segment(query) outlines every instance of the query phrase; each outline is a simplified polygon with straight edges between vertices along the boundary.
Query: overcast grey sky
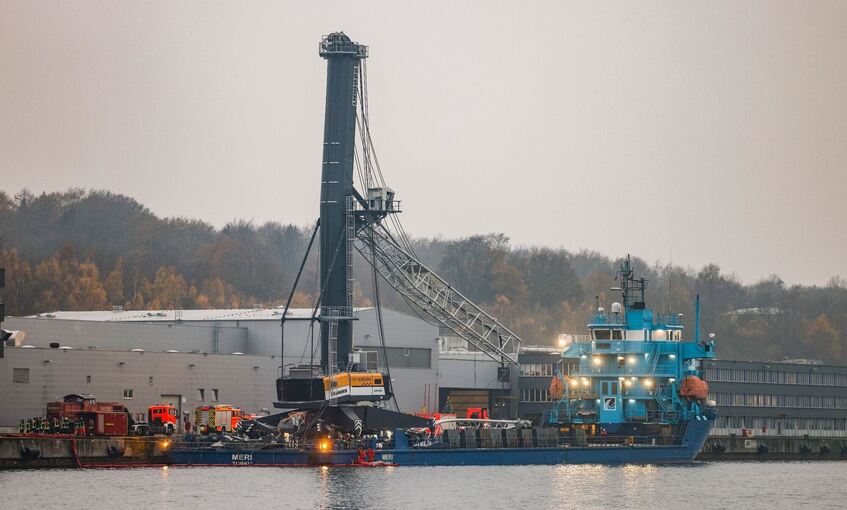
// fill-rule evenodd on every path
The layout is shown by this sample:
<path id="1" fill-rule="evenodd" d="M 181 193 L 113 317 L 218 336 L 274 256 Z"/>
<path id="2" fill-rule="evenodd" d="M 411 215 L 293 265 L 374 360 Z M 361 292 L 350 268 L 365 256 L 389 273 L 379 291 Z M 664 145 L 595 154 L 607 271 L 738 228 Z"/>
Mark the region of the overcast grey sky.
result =
<path id="1" fill-rule="evenodd" d="M 516 243 L 596 250 L 614 257 L 630 252 L 645 258 L 698 267 L 713 261 L 751 283 L 774 272 L 790 283 L 825 283 L 833 275 L 847 276 L 847 2 L 415 2 L 104 2 L 0 0 L 0 189 L 60 190 L 69 187 L 103 188 L 131 195 L 160 215 L 198 217 L 219 226 L 234 218 L 307 224 L 317 217 L 326 65 L 316 53 L 321 35 L 340 29 L 371 48 L 368 64 L 372 133 L 386 177 L 404 203 L 403 223 L 412 235 L 452 237 L 502 231 Z"/>

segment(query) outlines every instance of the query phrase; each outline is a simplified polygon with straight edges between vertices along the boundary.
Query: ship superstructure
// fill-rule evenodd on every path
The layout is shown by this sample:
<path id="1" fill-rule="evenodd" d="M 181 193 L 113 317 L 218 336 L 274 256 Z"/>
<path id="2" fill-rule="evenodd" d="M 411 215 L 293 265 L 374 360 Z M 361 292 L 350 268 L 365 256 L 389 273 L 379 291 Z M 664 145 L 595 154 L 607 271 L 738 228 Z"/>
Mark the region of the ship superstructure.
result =
<path id="1" fill-rule="evenodd" d="M 630 258 L 626 257 L 618 272 L 620 286 L 612 289 L 621 291 L 622 301 L 613 303 L 609 311 L 598 305 L 588 325 L 591 341 L 571 343 L 565 347 L 551 390 L 559 400 L 546 416 L 550 425 L 585 427 L 592 433 L 636 435 L 678 435 L 680 426 L 691 420 L 714 420 L 714 411 L 706 402 L 708 387 L 701 377 L 700 360 L 715 357 L 714 343 L 701 341 L 697 332 L 692 342 L 683 339 L 682 315 L 659 315 L 646 306 L 647 279 L 634 277 Z M 699 298 L 696 311 L 699 318 Z"/>

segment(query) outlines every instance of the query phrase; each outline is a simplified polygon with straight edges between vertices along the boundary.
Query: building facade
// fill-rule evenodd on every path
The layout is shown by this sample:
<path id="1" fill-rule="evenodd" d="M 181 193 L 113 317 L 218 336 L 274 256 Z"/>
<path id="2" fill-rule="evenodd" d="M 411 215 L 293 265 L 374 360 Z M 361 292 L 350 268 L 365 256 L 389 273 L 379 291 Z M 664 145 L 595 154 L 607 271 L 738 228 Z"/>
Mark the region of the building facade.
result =
<path id="1" fill-rule="evenodd" d="M 727 360 L 706 361 L 703 368 L 704 376 L 710 387 L 709 399 L 715 401 L 719 410 L 719 415 L 713 435 L 747 434 L 762 435 L 825 437 L 847 437 L 847 367 L 803 363 L 731 361 Z"/>
<path id="2" fill-rule="evenodd" d="M 518 401 L 518 415 L 522 418 L 530 420 L 537 425 L 544 424 L 545 413 L 553 407 L 555 401 L 550 395 L 549 388 L 556 369 L 557 363 L 562 359 L 560 350 L 549 347 L 524 347 L 518 355 L 519 364 L 517 368 L 517 381 L 515 393 Z"/>
<path id="3" fill-rule="evenodd" d="M 200 404 L 217 402 L 237 405 L 249 412 L 274 409 L 276 377 L 291 367 L 319 363 L 319 328 L 311 328 L 311 310 L 290 310 L 285 325 L 283 346 L 280 309 L 248 309 L 238 310 L 129 311 L 58 312 L 28 317 L 8 317 L 3 328 L 21 331 L 0 360 L 0 426 L 16 425 L 19 419 L 42 415 L 47 403 L 70 393 L 93 393 L 100 401 L 123 401 L 134 415 L 142 412 L 153 403 L 177 399 L 184 411 Z M 376 351 L 380 369 L 385 369 L 386 356 L 399 409 L 409 412 L 433 408 L 438 402 L 439 347 L 438 328 L 420 319 L 391 310 L 382 311 L 387 346 L 383 349 L 373 308 L 358 309 L 353 342 L 358 349 Z"/>
<path id="4" fill-rule="evenodd" d="M 280 308 L 231 310 L 196 310 L 55 312 L 26 317 L 9 317 L 3 327 L 19 332 L 0 360 L 0 426 L 15 425 L 20 419 L 42 415 L 47 403 L 70 393 L 92 393 L 101 401 L 123 401 L 133 414 L 140 415 L 152 403 L 163 402 L 178 403 L 184 412 L 201 404 L 218 402 L 237 405 L 250 412 L 274 409 L 275 381 L 281 371 L 319 363 L 319 328 L 311 328 L 311 309 L 289 310 L 283 334 Z M 379 370 L 390 369 L 391 383 L 400 411 L 409 412 L 442 410 L 446 407 L 461 415 L 470 407 L 487 407 L 495 417 L 515 417 L 518 401 L 512 390 L 516 381 L 515 369 L 505 378 L 498 375 L 499 363 L 482 354 L 468 349 L 467 343 L 417 317 L 386 309 L 382 312 L 386 346 L 381 342 L 375 308 L 360 308 L 354 326 L 354 347 L 377 353 Z"/>
<path id="5" fill-rule="evenodd" d="M 69 393 L 92 394 L 100 401 L 123 403 L 136 420 L 144 421 L 148 406 L 159 402 L 175 404 L 183 418 L 196 407 L 204 404 L 223 403 L 235 404 L 252 413 L 272 410 L 279 356 L 231 355 L 168 352 L 64 349 L 44 347 L 7 347 L 0 363 L 0 426 L 16 426 L 20 420 L 43 415 L 48 402 L 57 401 Z"/>

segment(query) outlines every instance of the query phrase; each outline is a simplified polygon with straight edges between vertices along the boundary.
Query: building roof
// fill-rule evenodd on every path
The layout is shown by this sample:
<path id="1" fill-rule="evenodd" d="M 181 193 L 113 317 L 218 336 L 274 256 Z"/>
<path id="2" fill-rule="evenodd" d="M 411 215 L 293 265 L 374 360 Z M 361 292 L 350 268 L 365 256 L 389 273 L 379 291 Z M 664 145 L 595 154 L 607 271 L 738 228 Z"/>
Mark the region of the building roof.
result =
<path id="1" fill-rule="evenodd" d="M 234 309 L 164 310 L 66 311 L 58 311 L 22 317 L 33 319 L 46 319 L 103 322 L 142 322 L 205 321 L 248 320 L 268 320 L 279 321 L 282 317 L 284 307 L 268 308 Z M 306 320 L 311 318 L 312 308 L 293 308 L 288 310 L 287 320 Z M 371 307 L 355 308 L 356 313 L 372 309 Z"/>

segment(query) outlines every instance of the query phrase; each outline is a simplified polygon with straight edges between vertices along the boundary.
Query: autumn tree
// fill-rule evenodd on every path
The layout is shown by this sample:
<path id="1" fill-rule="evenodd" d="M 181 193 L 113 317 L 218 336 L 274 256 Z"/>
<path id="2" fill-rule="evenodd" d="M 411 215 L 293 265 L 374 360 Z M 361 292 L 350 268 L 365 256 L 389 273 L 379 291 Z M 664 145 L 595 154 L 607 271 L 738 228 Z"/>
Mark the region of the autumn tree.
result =
<path id="1" fill-rule="evenodd" d="M 34 296 L 32 290 L 32 273 L 30 265 L 27 261 L 21 259 L 16 250 L 13 249 L 8 251 L 0 252 L 0 267 L 5 268 L 6 287 L 4 293 L 5 300 L 8 308 L 6 312 L 11 315 L 20 315 L 29 311 L 34 303 Z"/>
<path id="2" fill-rule="evenodd" d="M 123 278 L 124 280 L 123 265 L 123 259 L 118 256 L 113 268 L 109 273 L 104 283 L 104 288 L 106 292 L 109 304 L 120 304 L 124 303 Z"/>
<path id="3" fill-rule="evenodd" d="M 157 271 L 153 280 L 145 284 L 144 301 L 149 309 L 180 309 L 184 308 L 185 300 L 188 295 L 188 285 L 185 279 L 180 275 L 176 273 L 175 268 L 171 267 L 162 267 Z"/>
<path id="4" fill-rule="evenodd" d="M 806 332 L 802 340 L 805 352 L 812 353 L 829 363 L 840 362 L 842 355 L 842 348 L 840 335 L 838 331 L 834 328 L 825 314 L 820 314 L 806 326 Z"/>

